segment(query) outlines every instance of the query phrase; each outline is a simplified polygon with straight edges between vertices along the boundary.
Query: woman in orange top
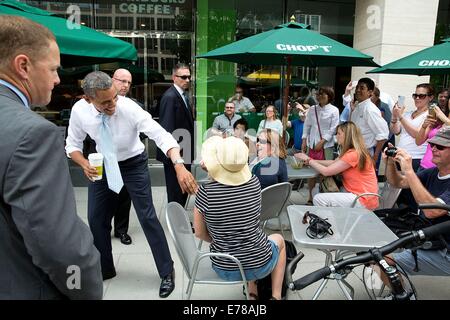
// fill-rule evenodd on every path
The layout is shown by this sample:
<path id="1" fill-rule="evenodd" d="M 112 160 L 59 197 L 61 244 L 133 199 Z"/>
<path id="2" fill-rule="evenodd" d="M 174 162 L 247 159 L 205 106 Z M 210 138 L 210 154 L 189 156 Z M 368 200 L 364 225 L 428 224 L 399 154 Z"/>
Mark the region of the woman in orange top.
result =
<path id="1" fill-rule="evenodd" d="M 339 207 L 350 207 L 357 196 L 363 193 L 378 193 L 378 185 L 373 162 L 369 153 L 365 145 L 359 128 L 352 122 L 346 122 L 337 126 L 337 141 L 341 149 L 341 154 L 336 160 L 318 160 L 310 159 L 305 153 L 298 153 L 294 156 L 304 161 L 324 176 L 333 176 L 338 174 L 342 174 L 343 189 L 338 193 L 321 193 L 314 196 L 313 201 L 314 205 L 318 206 Z M 362 207 L 372 210 L 378 208 L 378 197 L 374 196 L 364 196 L 359 198 L 355 206 Z"/>

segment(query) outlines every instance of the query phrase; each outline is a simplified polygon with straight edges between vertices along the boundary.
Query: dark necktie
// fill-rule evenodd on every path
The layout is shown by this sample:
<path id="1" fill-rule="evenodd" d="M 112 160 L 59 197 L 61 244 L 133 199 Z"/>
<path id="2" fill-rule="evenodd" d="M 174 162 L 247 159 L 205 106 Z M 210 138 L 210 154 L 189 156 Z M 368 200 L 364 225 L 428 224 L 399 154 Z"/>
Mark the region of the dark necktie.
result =
<path id="1" fill-rule="evenodd" d="M 189 96 L 187 91 L 184 91 L 183 94 L 183 99 L 184 99 L 187 110 L 191 113 L 190 106 Z"/>

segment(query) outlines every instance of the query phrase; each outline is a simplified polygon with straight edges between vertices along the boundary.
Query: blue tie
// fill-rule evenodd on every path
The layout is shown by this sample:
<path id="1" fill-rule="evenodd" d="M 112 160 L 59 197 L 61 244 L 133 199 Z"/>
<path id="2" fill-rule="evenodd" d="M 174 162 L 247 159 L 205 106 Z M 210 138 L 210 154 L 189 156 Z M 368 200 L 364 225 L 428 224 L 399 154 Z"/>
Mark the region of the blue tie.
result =
<path id="1" fill-rule="evenodd" d="M 119 194 L 124 184 L 121 175 L 113 142 L 110 128 L 108 122 L 109 117 L 105 114 L 102 114 L 102 124 L 100 132 L 100 140 L 101 150 L 103 154 L 104 158 L 105 168 L 109 189 Z"/>

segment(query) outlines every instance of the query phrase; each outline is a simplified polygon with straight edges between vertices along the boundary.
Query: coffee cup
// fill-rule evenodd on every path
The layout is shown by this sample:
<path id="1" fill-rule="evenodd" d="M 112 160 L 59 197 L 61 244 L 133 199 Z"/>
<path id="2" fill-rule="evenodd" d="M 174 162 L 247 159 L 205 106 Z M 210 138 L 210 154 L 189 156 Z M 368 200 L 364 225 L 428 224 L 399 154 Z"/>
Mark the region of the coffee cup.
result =
<path id="1" fill-rule="evenodd" d="M 100 153 L 91 153 L 93 154 L 89 154 L 88 159 L 91 166 L 95 167 L 97 172 L 97 176 L 93 177 L 94 182 L 95 181 L 100 180 L 102 179 L 103 169 L 103 155 Z"/>

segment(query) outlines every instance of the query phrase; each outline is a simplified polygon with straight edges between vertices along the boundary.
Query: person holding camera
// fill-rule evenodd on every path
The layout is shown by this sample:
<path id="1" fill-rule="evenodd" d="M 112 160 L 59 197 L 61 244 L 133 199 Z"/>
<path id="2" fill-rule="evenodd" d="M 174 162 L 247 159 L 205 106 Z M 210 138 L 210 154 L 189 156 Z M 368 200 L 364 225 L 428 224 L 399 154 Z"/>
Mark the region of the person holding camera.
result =
<path id="1" fill-rule="evenodd" d="M 444 126 L 437 132 L 435 136 L 427 141 L 432 151 L 432 162 L 436 167 L 423 170 L 417 173 L 413 171 L 412 157 L 406 150 L 399 148 L 390 157 L 383 153 L 382 158 L 386 162 L 387 170 L 387 181 L 395 187 L 405 189 L 409 188 L 412 192 L 414 198 L 417 203 L 441 203 L 450 204 L 450 126 Z M 450 275 L 450 235 L 448 234 L 443 236 L 446 243 L 446 248 L 428 250 L 420 249 L 417 250 L 417 266 L 420 265 L 419 272 L 415 271 L 416 266 L 416 262 L 414 257 L 409 249 L 401 252 L 393 254 L 393 262 L 398 263 L 408 274 L 421 275 L 439 275 L 446 276 Z M 420 215 L 425 218 L 432 224 L 437 224 L 449 220 L 450 218 L 445 210 L 437 209 L 426 209 L 420 212 Z M 401 171 L 394 167 L 394 163 L 400 164 Z"/>
<path id="2" fill-rule="evenodd" d="M 425 153 L 427 145 L 425 141 L 419 144 L 416 144 L 416 139 L 420 129 L 427 117 L 429 104 L 432 100 L 434 93 L 433 87 L 427 83 L 423 83 L 416 86 L 415 94 L 414 92 L 413 97 L 416 110 L 412 112 L 405 112 L 405 105 L 400 100 L 393 106 L 393 115 L 390 124 L 390 131 L 396 135 L 399 135 L 398 147 L 407 151 L 412 157 L 413 170 L 416 172 Z"/>
<path id="3" fill-rule="evenodd" d="M 417 93 L 417 89 L 413 97 L 416 102 L 417 99 L 424 100 L 428 109 L 428 115 L 419 130 L 416 136 L 415 141 L 417 145 L 425 143 L 427 139 L 430 139 L 435 136 L 439 129 L 445 124 L 450 125 L 449 112 L 448 113 L 449 107 L 446 111 L 446 115 L 436 104 L 430 105 L 434 95 L 434 90 L 430 85 L 430 91 L 427 92 Z M 430 145 L 426 146 L 426 151 L 420 162 L 420 166 L 418 170 L 422 170 L 435 167 L 435 165 L 432 161 L 432 151 Z"/>
<path id="4" fill-rule="evenodd" d="M 338 174 L 342 174 L 343 189 L 342 192 L 319 193 L 314 196 L 313 200 L 314 206 L 339 207 L 351 207 L 356 197 L 363 193 L 378 193 L 378 185 L 374 167 L 369 153 L 365 145 L 360 129 L 352 122 L 345 122 L 337 126 L 337 132 L 336 137 L 341 150 L 340 156 L 334 160 L 314 160 L 304 153 L 298 153 L 294 156 L 301 160 L 316 170 L 323 176 L 333 176 Z M 355 206 L 362 207 L 372 210 L 378 207 L 378 197 L 374 196 L 365 196 L 358 199 Z"/>

